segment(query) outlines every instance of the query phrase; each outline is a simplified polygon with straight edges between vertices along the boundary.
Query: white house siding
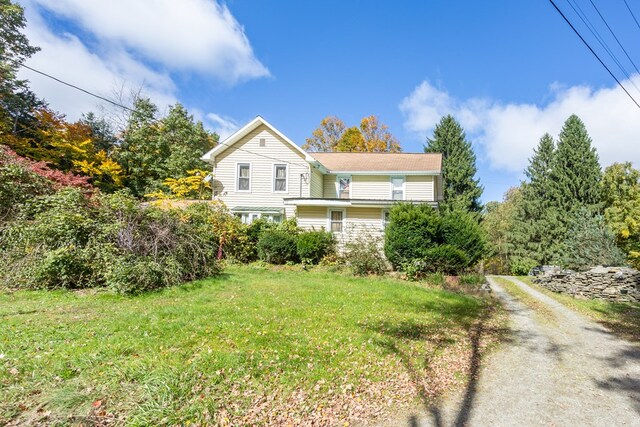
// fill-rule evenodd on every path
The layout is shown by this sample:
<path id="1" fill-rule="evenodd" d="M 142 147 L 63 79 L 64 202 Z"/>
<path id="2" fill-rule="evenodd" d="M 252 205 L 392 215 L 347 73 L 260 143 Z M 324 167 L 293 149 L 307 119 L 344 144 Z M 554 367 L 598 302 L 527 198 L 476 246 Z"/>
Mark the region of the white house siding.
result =
<path id="1" fill-rule="evenodd" d="M 336 185 L 336 175 L 330 174 L 323 176 L 323 198 L 337 198 Z"/>
<path id="2" fill-rule="evenodd" d="M 316 169 L 312 169 L 310 188 L 310 198 L 323 198 L 324 190 L 323 192 L 324 179 L 323 175 L 320 171 Z"/>
<path id="3" fill-rule="evenodd" d="M 412 176 L 410 175 L 405 177 L 405 188 L 406 194 L 405 196 L 406 200 L 421 200 L 434 201 L 434 176 L 420 175 Z"/>
<path id="4" fill-rule="evenodd" d="M 387 175 L 352 175 L 352 187 L 351 194 L 353 199 L 391 199 L 391 186 L 390 177 Z"/>
<path id="5" fill-rule="evenodd" d="M 351 198 L 356 199 L 391 199 L 391 175 L 352 175 L 351 190 Z M 405 200 L 424 200 L 435 201 L 434 182 L 434 177 L 427 175 L 408 175 L 404 177 L 405 179 Z M 336 174 L 324 175 L 324 198 L 337 198 L 336 187 Z"/>
<path id="6" fill-rule="evenodd" d="M 316 206 L 297 206 L 297 220 L 300 227 L 304 229 L 318 231 L 327 229 L 328 221 L 328 212 L 327 207 L 323 206 L 322 207 Z"/>
<path id="7" fill-rule="evenodd" d="M 344 210 L 345 214 L 344 231 L 341 233 L 334 233 L 339 249 L 343 249 L 346 242 L 352 241 L 359 236 L 363 236 L 367 235 L 380 239 L 381 243 L 384 236 L 382 214 L 383 208 L 368 208 L 357 207 L 337 208 L 313 206 L 299 206 L 297 209 L 297 215 L 298 225 L 302 228 L 308 230 L 329 230 L 329 211 L 332 209 Z"/>
<path id="8" fill-rule="evenodd" d="M 309 168 L 301 154 L 293 149 L 265 125 L 261 125 L 242 139 L 221 153 L 215 158 L 214 179 L 214 198 L 222 200 L 230 209 L 240 206 L 285 208 L 288 219 L 296 214 L 293 206 L 285 206 L 282 198 L 293 197 L 309 197 Z M 236 192 L 236 169 L 238 163 L 251 163 L 251 188 L 249 192 Z M 274 164 L 288 164 L 287 193 L 273 193 L 273 174 Z M 261 138 L 265 138 L 265 146 L 261 148 L 260 143 Z"/>

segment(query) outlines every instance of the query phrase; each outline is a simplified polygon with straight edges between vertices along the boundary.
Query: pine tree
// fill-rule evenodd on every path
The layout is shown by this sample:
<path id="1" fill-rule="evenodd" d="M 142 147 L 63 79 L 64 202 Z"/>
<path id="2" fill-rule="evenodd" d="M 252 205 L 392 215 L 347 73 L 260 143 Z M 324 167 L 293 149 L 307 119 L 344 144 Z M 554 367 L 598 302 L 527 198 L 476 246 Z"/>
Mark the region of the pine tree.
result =
<path id="1" fill-rule="evenodd" d="M 475 178 L 476 170 L 476 157 L 471 145 L 466 139 L 464 131 L 460 125 L 451 115 L 447 115 L 436 125 L 433 138 L 428 138 L 424 151 L 428 153 L 443 153 L 442 169 L 444 184 L 444 201 L 440 206 L 445 209 L 461 209 L 472 212 L 480 212 L 482 207 L 479 199 L 484 189 Z"/>
<path id="2" fill-rule="evenodd" d="M 601 201 L 600 182 L 602 174 L 597 153 L 588 134 L 583 122 L 576 115 L 572 115 L 566 121 L 559 136 L 559 140 L 551 171 L 551 188 L 555 206 L 565 212 L 573 212 L 583 206 L 596 210 L 600 209 Z"/>
<path id="3" fill-rule="evenodd" d="M 551 174 L 555 153 L 554 141 L 550 134 L 544 134 L 529 161 L 529 165 L 524 172 L 528 180 L 521 187 L 522 196 L 517 206 L 513 228 L 510 238 L 514 251 L 514 255 L 524 260 L 538 264 L 549 264 L 559 253 L 564 236 L 559 236 L 556 231 L 558 223 L 556 210 L 551 195 L 552 187 Z"/>
<path id="4" fill-rule="evenodd" d="M 584 208 L 595 214 L 600 212 L 602 207 L 601 188 L 600 184 L 602 173 L 597 154 L 583 122 L 576 115 L 572 115 L 565 122 L 560 134 L 556 152 L 553 159 L 550 177 L 550 187 L 551 207 L 546 211 L 550 219 L 548 230 L 554 234 L 554 242 L 564 242 L 559 246 L 554 244 L 552 258 L 555 263 L 563 263 L 565 252 L 569 249 L 566 245 L 571 233 L 570 226 L 576 212 Z"/>

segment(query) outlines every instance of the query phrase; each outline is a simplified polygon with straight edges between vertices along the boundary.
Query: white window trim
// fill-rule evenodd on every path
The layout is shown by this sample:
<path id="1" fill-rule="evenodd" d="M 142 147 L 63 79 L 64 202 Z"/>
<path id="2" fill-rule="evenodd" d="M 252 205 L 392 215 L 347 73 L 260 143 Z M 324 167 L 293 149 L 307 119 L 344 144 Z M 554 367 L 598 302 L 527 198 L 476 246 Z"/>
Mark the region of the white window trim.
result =
<path id="1" fill-rule="evenodd" d="M 251 193 L 252 189 L 252 172 L 253 168 L 251 162 L 236 162 L 235 167 L 235 186 L 236 192 L 243 193 Z M 249 190 L 240 190 L 239 187 L 239 169 L 240 165 L 249 165 Z"/>
<path id="2" fill-rule="evenodd" d="M 393 175 L 389 177 L 390 189 L 390 200 L 394 200 L 393 197 L 394 186 L 393 185 L 393 179 L 401 178 L 403 180 L 402 189 L 403 194 L 401 195 L 403 196 L 401 200 L 407 200 L 406 197 L 406 176 L 400 175 Z"/>
<path id="3" fill-rule="evenodd" d="M 389 213 L 390 211 L 390 209 L 382 209 L 381 214 L 381 229 L 382 231 L 386 230 L 385 221 L 385 213 Z"/>
<path id="4" fill-rule="evenodd" d="M 327 207 L 327 230 L 332 233 L 345 233 L 346 229 L 346 209 L 344 208 L 333 208 L 329 207 L 328 209 Z M 342 213 L 342 232 L 332 231 L 331 224 L 331 212 L 334 211 L 341 211 Z"/>
<path id="5" fill-rule="evenodd" d="M 272 163 L 272 193 L 288 193 L 289 187 L 288 188 L 289 178 L 289 165 L 286 163 Z M 276 166 L 285 166 L 285 190 L 283 191 L 277 191 L 275 190 L 276 186 Z"/>
<path id="6" fill-rule="evenodd" d="M 353 198 L 352 197 L 352 193 L 353 183 L 352 175 L 342 174 L 338 174 L 340 175 L 336 175 L 336 180 L 335 184 L 336 188 L 336 198 L 340 199 L 340 179 L 343 178 L 349 178 L 349 199 Z"/>

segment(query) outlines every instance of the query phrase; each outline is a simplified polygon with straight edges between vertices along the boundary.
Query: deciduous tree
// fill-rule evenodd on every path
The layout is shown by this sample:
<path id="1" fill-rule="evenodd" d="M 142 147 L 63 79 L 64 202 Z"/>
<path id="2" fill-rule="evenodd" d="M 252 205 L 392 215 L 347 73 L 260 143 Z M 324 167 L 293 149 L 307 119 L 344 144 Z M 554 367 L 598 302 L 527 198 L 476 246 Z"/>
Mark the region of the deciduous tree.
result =
<path id="1" fill-rule="evenodd" d="M 306 143 L 301 147 L 306 150 L 318 152 L 326 152 L 333 151 L 343 137 L 346 127 L 343 121 L 337 117 L 333 116 L 330 116 L 323 119 L 320 123 L 319 127 L 312 132 L 312 136 L 306 139 Z"/>
<path id="2" fill-rule="evenodd" d="M 616 163 L 606 168 L 602 180 L 602 190 L 604 206 L 604 215 L 607 223 L 615 234 L 617 243 L 622 250 L 628 255 L 630 261 L 635 268 L 640 268 L 640 171 L 633 168 L 630 162 Z"/>
<path id="3" fill-rule="evenodd" d="M 313 131 L 312 136 L 306 139 L 306 143 L 302 147 L 307 150 L 321 152 L 400 152 L 401 148 L 399 143 L 395 137 L 389 132 L 388 126 L 380 122 L 376 116 L 369 116 L 362 119 L 359 127 L 353 127 L 347 128 L 342 120 L 336 117 L 328 117 L 322 120 L 319 127 Z"/>

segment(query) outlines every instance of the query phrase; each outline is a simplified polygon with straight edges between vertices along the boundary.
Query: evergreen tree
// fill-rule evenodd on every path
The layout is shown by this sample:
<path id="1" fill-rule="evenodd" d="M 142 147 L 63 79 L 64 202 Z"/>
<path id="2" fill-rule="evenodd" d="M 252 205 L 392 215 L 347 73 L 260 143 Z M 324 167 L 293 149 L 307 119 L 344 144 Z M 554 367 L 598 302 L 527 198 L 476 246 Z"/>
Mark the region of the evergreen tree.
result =
<path id="1" fill-rule="evenodd" d="M 575 115 L 571 115 L 565 122 L 560 134 L 556 152 L 553 159 L 550 177 L 550 187 L 551 205 L 546 214 L 550 217 L 548 231 L 553 233 L 555 243 L 563 241 L 562 245 L 553 247 L 552 259 L 556 263 L 563 263 L 566 259 L 565 255 L 566 251 L 572 249 L 567 246 L 571 231 L 570 227 L 576 212 L 584 208 L 595 214 L 602 209 L 601 188 L 600 184 L 602 173 L 597 154 L 583 122 Z"/>
<path id="2" fill-rule="evenodd" d="M 529 161 L 529 165 L 524 172 L 529 182 L 523 183 L 521 190 L 522 196 L 515 210 L 514 222 L 510 239 L 514 252 L 514 256 L 529 263 L 548 264 L 560 253 L 564 236 L 557 233 L 558 227 L 558 212 L 554 205 L 551 195 L 552 181 L 551 175 L 555 154 L 555 148 L 553 138 L 548 134 L 544 134 Z"/>
<path id="3" fill-rule="evenodd" d="M 603 216 L 599 214 L 594 214 L 590 208 L 583 206 L 573 213 L 569 222 L 567 238 L 564 244 L 565 249 L 562 256 L 563 265 L 576 270 L 584 270 L 598 265 L 609 266 L 619 266 L 624 264 L 625 258 L 621 250 L 616 246 L 614 234 L 606 224 Z"/>
<path id="4" fill-rule="evenodd" d="M 600 181 L 602 174 L 597 153 L 588 134 L 583 122 L 576 115 L 572 115 L 566 121 L 559 136 L 559 140 L 550 175 L 552 196 L 554 205 L 565 213 L 572 212 L 583 206 L 596 210 L 600 209 L 601 201 Z"/>
<path id="5" fill-rule="evenodd" d="M 436 125 L 433 138 L 428 140 L 424 150 L 427 153 L 443 153 L 442 170 L 444 182 L 444 200 L 440 207 L 448 210 L 459 209 L 472 212 L 480 212 L 482 207 L 479 199 L 484 189 L 475 178 L 476 170 L 476 157 L 471 145 L 467 140 L 463 129 L 451 115 L 447 115 Z"/>

